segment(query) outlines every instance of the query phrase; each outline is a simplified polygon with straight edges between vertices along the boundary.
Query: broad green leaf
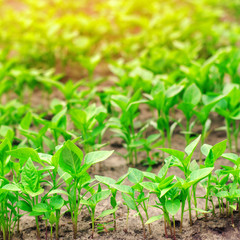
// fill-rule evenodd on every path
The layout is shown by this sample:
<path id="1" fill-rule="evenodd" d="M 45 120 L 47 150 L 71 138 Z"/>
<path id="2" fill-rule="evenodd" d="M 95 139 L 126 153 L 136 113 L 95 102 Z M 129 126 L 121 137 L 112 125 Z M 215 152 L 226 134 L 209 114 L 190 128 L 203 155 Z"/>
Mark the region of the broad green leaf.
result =
<path id="1" fill-rule="evenodd" d="M 95 175 L 95 178 L 97 181 L 109 186 L 112 184 L 114 184 L 117 182 L 115 180 L 109 177 L 107 177 Z"/>
<path id="2" fill-rule="evenodd" d="M 34 205 L 32 209 L 34 212 L 41 212 L 41 213 L 50 211 L 50 208 L 48 204 L 44 203 L 39 203 L 35 205 Z"/>
<path id="3" fill-rule="evenodd" d="M 66 172 L 70 174 L 71 176 L 76 177 L 76 176 L 81 170 L 81 165 L 83 157 L 83 154 L 81 150 L 74 144 L 70 141 L 67 141 L 61 149 L 61 151 L 59 157 L 59 164 L 62 169 Z"/>
<path id="4" fill-rule="evenodd" d="M 52 211 L 49 218 L 49 222 L 51 226 L 52 225 L 57 222 L 57 220 L 55 215 Z"/>
<path id="5" fill-rule="evenodd" d="M 137 210 L 137 207 L 135 201 L 128 195 L 122 192 L 122 197 L 124 201 L 128 207 L 129 208 L 133 210 Z"/>
<path id="6" fill-rule="evenodd" d="M 166 201 L 165 205 L 166 209 L 170 215 L 171 214 L 172 216 L 177 215 L 175 214 L 179 211 L 181 204 L 181 203 L 179 199 L 174 199 L 176 200 L 170 200 Z"/>
<path id="7" fill-rule="evenodd" d="M 5 185 L 1 188 L 9 191 L 21 191 L 21 190 L 18 185 L 14 184 L 7 184 Z"/>
<path id="8" fill-rule="evenodd" d="M 84 159 L 84 164 L 89 165 L 90 165 L 90 166 L 94 164 L 105 160 L 111 156 L 114 151 L 94 151 L 96 152 L 91 152 L 87 154 L 86 155 Z"/>
<path id="9" fill-rule="evenodd" d="M 64 199 L 60 196 L 62 195 L 57 195 L 52 197 L 51 196 L 50 202 L 50 206 L 54 209 L 60 209 L 62 208 L 64 204 Z"/>
<path id="10" fill-rule="evenodd" d="M 208 167 L 213 167 L 216 160 L 225 152 L 227 145 L 227 140 L 225 140 L 223 141 L 218 143 L 213 146 L 209 152 L 209 153 L 205 161 L 205 166 Z"/>
<path id="11" fill-rule="evenodd" d="M 32 211 L 32 207 L 28 202 L 21 200 L 17 202 L 16 206 L 20 209 L 27 212 L 31 212 Z"/>
<path id="12" fill-rule="evenodd" d="M 158 184 L 157 183 L 147 182 L 141 182 L 140 185 L 144 188 L 150 191 L 154 192 L 158 192 L 159 191 L 158 188 Z"/>
<path id="13" fill-rule="evenodd" d="M 187 103 L 193 104 L 195 106 L 200 102 L 201 98 L 201 93 L 200 89 L 195 85 L 197 84 L 193 84 L 189 86 L 185 91 L 183 97 L 183 101 Z"/>
<path id="14" fill-rule="evenodd" d="M 28 130 L 30 127 L 32 120 L 32 116 L 31 112 L 28 112 L 23 118 L 20 123 L 21 128 L 24 129 Z"/>
<path id="15" fill-rule="evenodd" d="M 135 184 L 139 183 L 143 180 L 144 176 L 144 175 L 140 170 L 133 168 L 129 168 L 129 172 L 130 172 L 128 176 L 128 180 L 131 182 Z"/>
<path id="16" fill-rule="evenodd" d="M 94 204 L 96 204 L 101 201 L 107 198 L 111 193 L 111 191 L 109 190 L 103 190 L 100 192 L 98 192 L 91 197 Z"/>
<path id="17" fill-rule="evenodd" d="M 35 150 L 31 148 L 19 148 L 14 150 L 8 151 L 8 154 L 20 160 L 23 160 L 21 161 L 22 165 L 30 158 L 33 159 L 31 160 L 38 163 L 42 163 L 42 162 L 36 150 Z"/>
<path id="18" fill-rule="evenodd" d="M 23 168 L 21 176 L 21 181 L 23 185 L 25 190 L 29 190 L 33 192 L 34 192 L 38 191 L 38 187 L 39 181 L 37 169 L 35 167 L 31 159 L 32 158 L 29 158 L 26 163 L 24 167 Z"/>
<path id="19" fill-rule="evenodd" d="M 133 190 L 130 186 L 126 185 L 122 185 L 114 184 L 112 186 L 119 191 L 123 193 L 132 194 L 133 194 Z"/>
<path id="20" fill-rule="evenodd" d="M 177 150 L 166 148 L 160 148 L 160 150 L 174 156 L 180 160 L 182 162 L 184 158 L 185 153 Z"/>

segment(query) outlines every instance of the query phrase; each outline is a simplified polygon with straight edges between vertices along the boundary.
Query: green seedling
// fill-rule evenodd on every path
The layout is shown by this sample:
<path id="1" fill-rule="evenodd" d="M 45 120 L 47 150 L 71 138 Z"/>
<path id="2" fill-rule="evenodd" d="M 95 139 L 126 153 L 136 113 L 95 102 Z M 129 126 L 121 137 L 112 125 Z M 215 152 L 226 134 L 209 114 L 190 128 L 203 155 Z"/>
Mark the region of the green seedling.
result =
<path id="1" fill-rule="evenodd" d="M 203 145 L 201 149 L 202 152 L 206 157 L 204 164 L 206 168 L 210 168 L 214 167 L 214 164 L 217 159 L 225 152 L 226 148 L 227 140 L 221 141 L 223 142 L 218 143 L 212 147 L 213 146 L 207 145 Z M 208 175 L 208 180 L 206 197 L 205 210 L 208 211 L 208 205 L 210 189 L 211 179 L 211 174 Z"/>
<path id="2" fill-rule="evenodd" d="M 224 96 L 206 95 L 202 95 L 202 98 L 203 106 L 199 108 L 201 109 L 195 110 L 194 109 L 194 114 L 196 115 L 198 120 L 201 124 L 202 125 L 201 138 L 201 146 L 203 145 L 209 133 L 211 124 L 211 119 L 210 121 L 209 115 L 211 111 L 214 107 Z M 200 151 L 200 161 L 202 161 L 202 155 Z"/>
<path id="3" fill-rule="evenodd" d="M 100 54 L 96 54 L 95 56 L 90 57 L 82 55 L 78 57 L 78 61 L 88 72 L 88 77 L 90 81 L 93 80 L 94 71 L 97 66 L 99 63 L 101 59 L 101 55 Z"/>
<path id="4" fill-rule="evenodd" d="M 95 216 L 96 212 L 95 213 L 97 204 L 107 198 L 108 198 L 111 193 L 111 191 L 109 190 L 102 190 L 100 184 L 98 186 L 98 190 L 96 191 L 91 191 L 92 195 L 87 199 L 85 199 L 81 200 L 81 204 L 82 204 L 88 207 L 87 208 L 91 217 L 92 225 L 92 238 L 94 238 L 95 225 L 95 221 L 100 218 L 102 218 L 108 215 L 112 214 L 116 212 L 117 208 L 115 208 L 108 210 L 103 211 L 98 217 Z"/>
<path id="5" fill-rule="evenodd" d="M 152 93 L 145 96 L 150 100 L 147 103 L 152 107 L 157 110 L 157 117 L 156 121 L 157 125 L 157 129 L 160 131 L 161 135 L 163 138 L 163 146 L 165 143 L 165 138 L 167 139 L 168 147 L 171 148 L 171 139 L 175 126 L 176 128 L 175 119 L 173 124 L 171 126 L 170 121 L 170 111 L 176 103 L 178 98 L 179 93 L 183 90 L 183 86 L 179 85 L 174 85 L 166 89 L 163 83 L 164 82 L 158 82 L 153 88 L 151 92 Z"/>
<path id="6" fill-rule="evenodd" d="M 102 139 L 103 135 L 107 128 L 107 126 L 105 120 L 107 116 L 106 109 L 102 106 L 98 107 L 97 108 L 95 104 L 93 104 L 84 109 L 80 109 L 72 108 L 70 111 L 70 115 L 73 122 L 77 129 L 80 130 L 81 135 L 82 139 L 81 143 L 83 146 L 85 153 L 87 153 L 93 150 L 98 150 L 102 148 L 105 144 L 102 144 Z"/>
<path id="7" fill-rule="evenodd" d="M 136 147 L 131 147 L 131 146 L 135 141 L 139 139 L 142 133 L 142 131 L 140 130 L 137 134 L 135 131 L 134 120 L 139 114 L 139 104 L 147 102 L 145 100 L 141 99 L 140 98 L 140 90 L 139 90 L 130 98 L 121 95 L 113 96 L 112 99 L 112 104 L 115 105 L 121 109 L 121 114 L 119 118 L 113 117 L 109 120 L 109 124 L 112 130 L 117 133 L 116 137 L 117 136 L 123 139 L 126 145 L 127 153 L 126 158 L 128 158 L 128 162 L 132 165 L 136 165 L 137 163 L 137 152 Z M 143 126 L 142 130 L 146 130 Z"/>
<path id="8" fill-rule="evenodd" d="M 112 209 L 116 209 L 117 210 L 119 203 L 118 203 L 116 198 L 117 196 L 117 190 L 118 189 L 114 188 L 114 184 L 121 184 L 125 179 L 128 176 L 129 172 L 128 170 L 128 173 L 119 178 L 117 181 L 109 177 L 99 176 L 98 175 L 96 176 L 95 177 L 97 181 L 107 186 L 108 188 L 111 192 L 110 203 L 112 207 Z M 117 230 L 116 213 L 115 211 L 111 214 L 113 214 L 114 232 L 115 231 Z"/>
<path id="9" fill-rule="evenodd" d="M 66 195 L 68 196 L 68 200 L 67 205 L 71 215 L 73 226 L 74 239 L 78 238 L 77 237 L 77 227 L 78 215 L 80 214 L 81 208 L 80 208 L 83 198 L 89 190 L 88 190 L 82 195 L 81 191 L 85 188 L 85 189 L 89 189 L 89 185 L 92 181 L 90 176 L 88 175 L 87 170 L 93 165 L 106 159 L 111 155 L 113 151 L 97 151 L 89 153 L 83 158 L 83 154 L 81 150 L 74 144 L 70 141 L 67 141 L 59 151 L 58 155 L 59 159 L 59 165 L 61 169 L 61 173 L 60 175 L 64 180 L 66 184 Z"/>
<path id="10" fill-rule="evenodd" d="M 143 160 L 144 161 L 144 165 L 148 165 L 147 171 L 151 171 L 152 169 L 152 165 L 156 164 L 157 162 L 152 159 L 153 155 L 151 152 L 154 148 L 159 147 L 159 145 L 162 145 L 163 139 L 159 139 L 161 135 L 159 134 L 152 134 L 145 139 L 145 138 L 143 138 L 134 142 L 129 146 L 133 148 L 138 148 L 139 151 L 145 151 L 147 155 L 147 157 L 145 161 Z"/>
<path id="11" fill-rule="evenodd" d="M 190 142 L 191 141 L 190 136 L 192 132 L 192 128 L 193 128 L 195 122 L 192 122 L 191 124 L 191 120 L 194 114 L 194 109 L 199 103 L 201 99 L 201 94 L 202 96 L 200 89 L 194 84 L 192 84 L 186 89 L 183 95 L 183 100 L 178 106 L 178 107 L 184 114 L 186 118 L 186 127 L 184 132 L 186 141 L 186 145 L 188 145 Z"/>
<path id="12" fill-rule="evenodd" d="M 183 217 L 186 199 L 188 201 L 189 213 L 189 217 L 190 225 L 192 225 L 192 213 L 190 188 L 195 185 L 204 178 L 208 176 L 212 171 L 214 167 L 208 166 L 204 168 L 200 169 L 193 167 L 193 164 L 195 164 L 195 162 L 191 162 L 192 157 L 195 149 L 196 149 L 198 142 L 200 141 L 201 135 L 197 138 L 192 142 L 185 148 L 185 153 L 177 150 L 169 149 L 165 148 L 161 150 L 169 154 L 174 157 L 169 159 L 169 166 L 175 166 L 179 168 L 184 173 L 185 179 L 184 179 L 177 177 L 177 181 L 180 183 L 181 187 L 181 199 L 180 197 L 181 203 L 181 225 L 180 227 L 182 231 L 182 229 Z M 193 187 L 195 207 L 196 205 L 196 195 L 195 193 L 196 189 L 197 188 Z"/>
<path id="13" fill-rule="evenodd" d="M 216 108 L 216 112 L 220 115 L 224 117 L 225 119 L 226 132 L 228 141 L 228 147 L 231 152 L 232 150 L 232 135 L 234 136 L 235 142 L 235 150 L 238 151 L 238 137 L 240 129 L 240 126 L 237 126 L 237 123 L 240 118 L 239 112 L 240 106 L 239 102 L 240 100 L 240 90 L 238 85 L 234 84 L 226 84 L 224 88 L 223 93 L 226 97 L 220 101 L 217 105 Z"/>

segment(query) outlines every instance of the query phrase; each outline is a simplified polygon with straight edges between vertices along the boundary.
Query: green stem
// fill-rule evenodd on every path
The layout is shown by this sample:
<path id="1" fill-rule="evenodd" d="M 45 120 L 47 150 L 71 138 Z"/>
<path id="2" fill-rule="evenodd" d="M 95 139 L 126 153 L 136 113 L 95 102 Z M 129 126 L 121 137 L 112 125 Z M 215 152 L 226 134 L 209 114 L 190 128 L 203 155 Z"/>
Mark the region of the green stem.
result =
<path id="1" fill-rule="evenodd" d="M 181 217 L 180 228 L 180 232 L 182 232 L 183 224 L 183 217 L 184 213 L 185 203 L 186 199 L 185 198 L 182 200 L 181 209 Z"/>
<path id="2" fill-rule="evenodd" d="M 188 191 L 188 195 L 187 195 L 189 210 L 189 217 L 190 225 L 191 227 L 193 223 L 192 220 L 191 207 L 191 197 L 189 192 L 189 188 Z"/>
<path id="3" fill-rule="evenodd" d="M 173 224 L 173 229 L 174 227 L 173 232 L 174 236 L 173 234 L 173 239 L 176 240 L 175 226 L 175 220 L 174 216 L 172 216 Z"/>
<path id="4" fill-rule="evenodd" d="M 195 185 L 193 186 L 193 190 L 194 204 L 194 205 L 197 210 L 197 202 L 196 193 L 196 189 L 197 185 Z M 198 213 L 196 209 L 196 216 L 198 219 Z"/>
<path id="5" fill-rule="evenodd" d="M 142 223 L 143 232 L 143 236 L 145 240 L 146 238 L 145 227 L 143 218 L 140 212 L 139 211 L 138 209 L 138 213 Z"/>
<path id="6" fill-rule="evenodd" d="M 206 198 L 205 206 L 205 210 L 208 211 L 208 201 L 210 189 L 210 186 L 211 174 L 209 174 L 208 179 L 207 189 Z"/>

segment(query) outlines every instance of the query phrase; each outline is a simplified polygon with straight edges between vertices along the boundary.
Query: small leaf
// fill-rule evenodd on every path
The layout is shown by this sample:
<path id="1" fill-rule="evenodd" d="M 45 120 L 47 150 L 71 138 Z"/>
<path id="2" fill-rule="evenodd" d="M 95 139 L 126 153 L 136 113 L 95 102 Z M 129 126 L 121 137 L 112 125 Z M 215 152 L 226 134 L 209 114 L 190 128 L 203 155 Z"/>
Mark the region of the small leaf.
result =
<path id="1" fill-rule="evenodd" d="M 144 224 L 148 225 L 146 224 L 150 224 L 161 219 L 163 216 L 164 215 L 156 215 L 158 216 L 154 216 L 148 219 L 148 221 Z"/>

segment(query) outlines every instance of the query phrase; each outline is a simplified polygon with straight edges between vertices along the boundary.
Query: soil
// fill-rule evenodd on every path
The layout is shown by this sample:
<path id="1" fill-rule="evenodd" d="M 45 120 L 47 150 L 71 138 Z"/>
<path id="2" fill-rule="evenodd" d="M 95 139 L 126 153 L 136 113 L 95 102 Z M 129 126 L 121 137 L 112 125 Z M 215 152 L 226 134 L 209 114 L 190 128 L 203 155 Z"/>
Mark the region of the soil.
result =
<path id="1" fill-rule="evenodd" d="M 176 217 L 176 239 L 205 239 L 209 240 L 214 239 L 239 239 L 239 234 L 240 218 L 237 212 L 234 215 L 234 226 L 232 226 L 231 217 L 220 216 L 217 207 L 217 203 L 215 203 L 216 211 L 216 216 L 206 218 L 202 216 L 198 220 L 193 212 L 193 226 L 189 226 L 188 214 L 184 213 L 184 225 L 182 234 L 179 229 L 180 212 Z M 98 175 L 108 176 L 117 179 L 128 171 L 128 166 L 125 159 L 115 152 L 123 154 L 127 151 L 123 147 L 121 139 L 112 137 L 112 131 L 107 131 L 102 142 L 111 142 L 105 149 L 114 149 L 115 153 L 108 159 L 104 162 L 98 165 L 95 169 L 90 172 L 91 176 Z M 143 239 L 143 233 L 142 226 L 140 221 L 133 211 L 130 211 L 128 227 L 126 229 L 127 208 L 121 203 L 117 212 L 117 231 L 113 232 L 107 230 L 102 233 L 95 232 L 94 239 L 104 240 L 105 239 L 124 239 L 128 240 Z M 26 215 L 21 218 L 20 225 L 20 234 L 15 233 L 14 239 L 18 239 L 29 240 L 36 239 L 36 230 L 34 218 Z M 78 222 L 78 239 L 91 239 L 91 221 L 87 209 L 84 207 Z M 69 214 L 64 214 L 60 221 L 59 235 L 61 240 L 73 239 L 72 224 Z M 149 234 L 147 226 L 147 239 L 170 239 L 165 237 L 163 220 L 151 223 L 152 234 Z M 172 148 L 180 150 L 184 150 L 185 142 L 179 126 L 175 130 L 172 141 Z M 215 131 L 213 130 L 207 139 L 206 143 L 213 145 L 225 139 L 226 135 L 224 131 Z M 211 117 L 212 121 L 212 130 L 224 125 L 224 119 L 212 113 Z M 146 120 L 151 118 L 152 114 L 145 104 L 141 108 L 140 120 Z M 110 208 L 109 198 L 100 203 L 97 207 L 96 212 L 96 217 L 102 211 Z M 183 177 L 178 168 L 170 168 L 168 174 Z M 231 165 L 228 160 L 220 159 L 216 162 L 216 168 L 220 168 L 221 165 Z M 40 221 L 41 237 L 44 240 L 46 231 L 44 221 Z M 157 209 L 149 207 L 149 215 L 153 216 L 161 214 Z M 197 196 L 205 196 L 205 189 L 198 187 L 197 192 Z M 161 162 L 153 168 L 152 172 L 157 173 L 162 166 Z M 33 105 L 40 97 L 39 93 L 35 93 L 32 101 Z M 198 200 L 198 208 L 204 209 L 204 200 Z M 176 110 L 175 117 L 184 119 L 180 111 Z M 199 146 L 193 157 L 197 160 L 199 159 Z M 139 162 L 145 157 L 144 153 L 138 153 Z M 202 126 L 195 126 L 194 132 L 199 133 Z M 111 223 L 110 215 L 103 220 Z M 155 129 L 149 129 L 147 135 L 155 132 Z M 136 167 L 142 170 L 147 170 L 140 164 Z M 59 97 L 58 92 L 54 92 L 52 97 Z M 154 204 L 154 198 L 151 198 L 151 204 Z M 119 202 L 122 196 L 118 195 Z M 112 225 L 107 225 L 106 228 L 112 227 Z M 50 234 L 50 229 L 48 229 L 48 237 Z"/>

